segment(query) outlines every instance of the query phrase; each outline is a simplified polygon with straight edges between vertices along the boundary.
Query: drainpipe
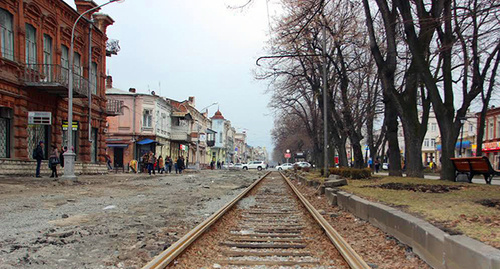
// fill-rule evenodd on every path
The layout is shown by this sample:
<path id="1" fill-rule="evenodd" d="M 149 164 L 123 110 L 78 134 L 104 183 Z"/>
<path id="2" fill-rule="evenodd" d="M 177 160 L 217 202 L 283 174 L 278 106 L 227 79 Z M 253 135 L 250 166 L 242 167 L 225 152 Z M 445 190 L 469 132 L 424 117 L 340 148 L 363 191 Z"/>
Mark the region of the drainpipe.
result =
<path id="1" fill-rule="evenodd" d="M 134 143 L 133 145 L 133 149 L 134 159 L 137 160 L 138 158 L 136 148 L 136 111 L 136 97 L 137 97 L 136 93 L 134 93 L 133 100 L 133 133 L 132 142 Z"/>
<path id="2" fill-rule="evenodd" d="M 90 83 L 92 74 L 91 75 L 92 63 L 92 36 L 93 20 L 89 20 L 89 51 L 88 55 L 89 59 L 88 72 L 88 76 L 89 80 L 88 85 L 89 85 L 88 90 L 89 111 L 88 120 L 88 139 L 91 144 L 93 142 L 92 135 L 92 128 L 91 124 L 92 116 L 92 88 Z"/>

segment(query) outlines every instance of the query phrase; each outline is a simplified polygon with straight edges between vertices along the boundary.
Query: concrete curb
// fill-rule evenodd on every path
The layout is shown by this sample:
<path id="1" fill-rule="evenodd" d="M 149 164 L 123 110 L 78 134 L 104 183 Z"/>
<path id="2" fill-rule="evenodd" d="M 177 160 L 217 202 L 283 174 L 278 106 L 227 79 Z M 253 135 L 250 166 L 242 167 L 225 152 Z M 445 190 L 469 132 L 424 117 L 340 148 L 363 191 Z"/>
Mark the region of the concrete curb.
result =
<path id="1" fill-rule="evenodd" d="M 500 250 L 468 237 L 459 235 L 449 235 L 436 227 L 425 221 L 396 209 L 377 203 L 371 202 L 355 195 L 341 191 L 337 191 L 336 195 L 338 206 L 352 213 L 358 217 L 368 221 L 385 232 L 392 235 L 405 244 L 413 248 L 414 252 L 431 266 L 438 269 L 470 269 L 474 268 L 489 269 L 500 269 Z M 333 190 L 327 187 L 326 192 L 327 198 L 333 194 Z"/>

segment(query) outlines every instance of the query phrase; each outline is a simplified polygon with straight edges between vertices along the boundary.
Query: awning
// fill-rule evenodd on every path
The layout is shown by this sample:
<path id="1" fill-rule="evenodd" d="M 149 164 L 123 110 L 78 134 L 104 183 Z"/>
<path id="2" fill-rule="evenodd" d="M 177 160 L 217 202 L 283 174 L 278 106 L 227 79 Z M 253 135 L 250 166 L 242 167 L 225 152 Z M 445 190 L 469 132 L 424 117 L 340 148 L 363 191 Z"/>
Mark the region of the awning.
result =
<path id="1" fill-rule="evenodd" d="M 142 145 L 144 145 L 154 143 L 158 143 L 157 141 L 150 139 L 143 139 L 145 140 L 138 141 L 137 144 Z"/>
<path id="2" fill-rule="evenodd" d="M 209 128 L 207 128 L 207 133 L 209 134 L 213 134 L 218 133 L 216 131 Z"/>
<path id="3" fill-rule="evenodd" d="M 465 141 L 463 141 L 462 146 L 463 149 L 469 148 L 471 144 L 471 142 L 467 140 Z M 460 146 L 460 142 L 459 140 L 456 144 L 456 148 L 458 148 L 459 150 Z"/>
<path id="4" fill-rule="evenodd" d="M 105 146 L 110 147 L 125 148 L 129 146 L 128 144 L 108 144 Z"/>

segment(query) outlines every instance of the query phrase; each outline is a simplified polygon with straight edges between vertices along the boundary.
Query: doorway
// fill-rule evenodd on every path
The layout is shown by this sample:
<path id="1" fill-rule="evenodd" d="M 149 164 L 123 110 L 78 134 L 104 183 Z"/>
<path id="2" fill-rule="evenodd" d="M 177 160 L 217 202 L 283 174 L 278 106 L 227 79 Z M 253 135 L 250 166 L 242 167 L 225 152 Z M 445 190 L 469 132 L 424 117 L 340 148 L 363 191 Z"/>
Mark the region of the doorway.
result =
<path id="1" fill-rule="evenodd" d="M 117 167 L 121 168 L 125 167 L 123 165 L 123 148 L 115 147 L 114 150 L 114 167 L 117 168 Z"/>

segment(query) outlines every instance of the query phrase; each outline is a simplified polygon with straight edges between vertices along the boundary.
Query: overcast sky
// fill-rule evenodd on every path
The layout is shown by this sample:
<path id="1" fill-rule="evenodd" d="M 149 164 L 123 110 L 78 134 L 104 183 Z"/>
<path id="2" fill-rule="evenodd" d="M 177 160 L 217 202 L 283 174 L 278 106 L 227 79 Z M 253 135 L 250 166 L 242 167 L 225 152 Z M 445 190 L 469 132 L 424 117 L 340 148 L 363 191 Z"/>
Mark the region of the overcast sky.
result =
<path id="1" fill-rule="evenodd" d="M 248 136 L 248 143 L 253 146 L 265 146 L 271 155 L 272 146 L 270 135 L 273 119 L 267 106 L 270 97 L 264 94 L 268 83 L 254 80 L 253 73 L 256 58 L 265 54 L 264 49 L 268 35 L 268 19 L 266 5 L 266 0 L 256 0 L 252 6 L 242 11 L 227 8 L 228 5 L 238 6 L 247 0 L 189 0 L 185 1 L 173 0 L 126 0 L 121 3 L 113 3 L 100 10 L 115 19 L 115 24 L 109 27 L 107 32 L 109 39 L 119 39 L 121 50 L 118 55 L 107 58 L 107 71 L 113 78 L 113 87 L 125 90 L 134 87 L 140 92 L 154 91 L 163 96 L 181 101 L 191 96 L 196 96 L 196 108 L 201 109 L 217 101 L 225 118 L 230 120 L 239 131 L 246 129 Z M 217 106 L 209 107 L 210 117 L 217 111 Z M 102 0 L 94 0 L 98 5 L 107 2 Z M 74 6 L 74 0 L 63 0 Z"/>

